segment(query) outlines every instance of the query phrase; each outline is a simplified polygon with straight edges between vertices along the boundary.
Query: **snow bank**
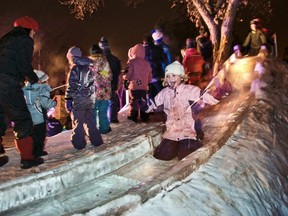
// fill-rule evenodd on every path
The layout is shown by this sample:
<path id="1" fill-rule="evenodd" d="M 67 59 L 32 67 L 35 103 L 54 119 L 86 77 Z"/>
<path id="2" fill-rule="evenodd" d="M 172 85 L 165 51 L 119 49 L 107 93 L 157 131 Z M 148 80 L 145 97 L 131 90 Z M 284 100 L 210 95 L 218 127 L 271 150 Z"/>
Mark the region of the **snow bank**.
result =
<path id="1" fill-rule="evenodd" d="M 288 125 L 287 93 L 288 89 L 288 68 L 276 59 L 268 59 L 264 64 L 266 70 L 265 74 L 261 77 L 261 85 L 255 91 L 255 99 L 254 103 L 251 107 L 247 116 L 227 142 L 219 151 L 212 156 L 208 163 L 203 165 L 196 171 L 191 174 L 186 180 L 179 183 L 177 187 L 170 191 L 164 191 L 135 209 L 131 209 L 126 215 L 132 216 L 153 214 L 158 216 L 195 215 L 253 215 L 257 216 L 262 215 L 288 215 L 288 198 L 287 193 L 288 189 L 287 178 L 288 174 L 287 145 L 288 135 L 287 131 Z"/>

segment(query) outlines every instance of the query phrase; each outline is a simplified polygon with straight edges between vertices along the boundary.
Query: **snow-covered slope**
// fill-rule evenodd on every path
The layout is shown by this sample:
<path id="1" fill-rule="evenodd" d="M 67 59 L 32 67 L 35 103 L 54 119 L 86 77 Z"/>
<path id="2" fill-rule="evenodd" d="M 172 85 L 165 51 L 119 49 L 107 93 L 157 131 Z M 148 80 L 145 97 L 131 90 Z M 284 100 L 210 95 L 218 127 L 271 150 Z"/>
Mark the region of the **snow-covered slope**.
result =
<path id="1" fill-rule="evenodd" d="M 188 178 L 181 182 L 176 183 L 173 189 L 163 191 L 154 198 L 135 209 L 131 210 L 125 214 L 130 216 L 143 215 L 148 215 L 152 213 L 156 216 L 176 216 L 211 215 L 232 216 L 241 215 L 245 216 L 274 215 L 281 216 L 288 215 L 288 184 L 287 180 L 288 172 L 288 162 L 287 158 L 288 152 L 288 80 L 288 72 L 287 65 L 276 59 L 268 59 L 265 63 L 265 74 L 261 77 L 260 88 L 255 90 L 255 99 L 246 116 L 236 130 L 223 147 L 212 156 L 208 162 L 200 166 L 200 168 L 192 173 Z"/>

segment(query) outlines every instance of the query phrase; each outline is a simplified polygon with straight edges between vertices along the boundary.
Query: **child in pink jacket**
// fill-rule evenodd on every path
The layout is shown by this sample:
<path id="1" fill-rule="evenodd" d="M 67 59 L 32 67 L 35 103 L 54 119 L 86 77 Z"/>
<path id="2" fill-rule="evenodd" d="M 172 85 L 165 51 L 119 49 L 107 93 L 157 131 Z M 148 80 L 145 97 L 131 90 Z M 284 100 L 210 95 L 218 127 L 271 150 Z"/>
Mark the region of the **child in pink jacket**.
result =
<path id="1" fill-rule="evenodd" d="M 167 115 L 166 126 L 166 130 L 163 135 L 163 138 L 160 144 L 154 151 L 154 157 L 163 160 L 170 160 L 176 157 L 180 160 L 195 151 L 203 145 L 201 141 L 196 138 L 195 123 L 192 113 L 191 105 L 195 101 L 199 100 L 199 97 L 205 103 L 213 105 L 218 103 L 219 101 L 206 92 L 202 95 L 199 87 L 193 85 L 185 84 L 184 83 L 185 72 L 183 66 L 177 61 L 176 61 L 166 67 L 165 72 L 165 79 L 164 81 L 168 87 L 165 88 L 156 95 L 155 100 L 152 104 L 143 108 L 146 112 L 150 112 L 154 110 L 159 106 L 164 105 L 164 111 Z"/>
<path id="2" fill-rule="evenodd" d="M 141 111 L 139 104 L 139 100 L 143 99 L 146 100 L 148 91 L 148 85 L 152 80 L 152 70 L 150 65 L 145 59 L 145 49 L 142 44 L 137 44 L 133 47 L 128 50 L 129 61 L 127 63 L 125 70 L 124 80 L 129 81 L 129 87 L 128 85 L 129 95 L 129 102 L 130 108 L 128 118 L 129 119 L 137 123 L 138 115 L 138 111 L 140 110 L 140 119 L 144 122 L 148 121 L 149 117 L 147 113 Z"/>

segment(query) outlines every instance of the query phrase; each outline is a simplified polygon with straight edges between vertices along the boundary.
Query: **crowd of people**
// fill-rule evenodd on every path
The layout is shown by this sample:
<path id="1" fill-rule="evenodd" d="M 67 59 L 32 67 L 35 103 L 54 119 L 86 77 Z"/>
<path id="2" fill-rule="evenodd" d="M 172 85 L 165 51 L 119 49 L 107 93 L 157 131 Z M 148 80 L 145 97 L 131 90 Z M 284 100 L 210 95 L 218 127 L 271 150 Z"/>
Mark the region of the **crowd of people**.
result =
<path id="1" fill-rule="evenodd" d="M 87 144 L 85 137 L 88 136 L 91 144 L 96 147 L 103 144 L 102 134 L 108 134 L 111 130 L 110 123 L 119 123 L 118 114 L 120 109 L 118 92 L 119 86 L 119 79 L 123 79 L 129 95 L 129 112 L 127 118 L 136 123 L 140 121 L 145 122 L 149 121 L 149 113 L 155 111 L 164 113 L 166 128 L 161 142 L 154 152 L 155 159 L 170 160 L 176 157 L 180 160 L 202 146 L 203 133 L 200 121 L 197 117 L 197 112 L 207 104 L 215 105 L 224 97 L 230 94 L 232 90 L 231 84 L 224 77 L 216 82 L 216 87 L 210 94 L 202 88 L 201 84 L 203 77 L 211 75 L 213 63 L 213 45 L 210 39 L 209 32 L 202 26 L 197 37 L 190 37 L 186 39 L 186 45 L 181 51 L 181 59 L 173 56 L 169 46 L 163 39 L 164 33 L 162 29 L 156 29 L 144 37 L 142 43 L 137 44 L 128 50 L 128 60 L 125 65 L 124 73 L 121 75 L 121 62 L 118 57 L 112 54 L 108 39 L 103 36 L 98 43 L 91 46 L 89 56 L 84 56 L 80 46 L 71 46 L 66 55 L 70 68 L 67 79 L 65 95 L 65 107 L 71 118 L 72 122 L 71 142 L 74 148 L 78 150 L 84 149 Z M 43 71 L 33 69 L 32 64 L 33 49 L 34 43 L 33 38 L 39 27 L 35 20 L 27 16 L 16 19 L 13 29 L 0 39 L 0 153 L 5 154 L 2 136 L 4 136 L 7 126 L 4 121 L 6 117 L 14 123 L 15 144 L 21 157 L 20 166 L 24 170 L 44 163 L 42 156 L 49 154 L 45 149 L 46 136 L 52 136 L 62 131 L 62 125 L 55 118 L 53 111 L 57 103 L 56 98 L 50 98 L 52 90 L 48 83 L 49 76 Z M 250 55 L 257 55 L 263 46 L 272 49 L 268 42 L 268 32 L 265 32 L 260 19 L 252 19 L 251 24 L 251 31 L 247 36 L 243 44 L 234 46 L 234 54 L 229 58 L 242 58 L 242 51 Z M 10 161 L 6 155 L 0 157 L 0 167 Z M 225 72 L 225 65 L 220 70 Z M 54 130 L 47 131 L 47 126 Z"/>

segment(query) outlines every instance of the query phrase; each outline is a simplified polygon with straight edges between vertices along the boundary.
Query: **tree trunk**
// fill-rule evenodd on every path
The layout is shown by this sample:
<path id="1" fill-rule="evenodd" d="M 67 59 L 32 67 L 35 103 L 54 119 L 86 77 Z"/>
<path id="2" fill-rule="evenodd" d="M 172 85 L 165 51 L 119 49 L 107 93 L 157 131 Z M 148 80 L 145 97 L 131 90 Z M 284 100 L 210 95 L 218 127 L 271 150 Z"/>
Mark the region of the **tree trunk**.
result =
<path id="1" fill-rule="evenodd" d="M 230 0 L 227 6 L 226 12 L 223 19 L 222 24 L 215 22 L 215 18 L 208 12 L 203 1 L 197 0 L 191 0 L 199 12 L 201 16 L 206 24 L 209 30 L 214 48 L 213 49 L 214 74 L 218 72 L 219 69 L 229 56 L 229 52 L 231 47 L 232 41 L 232 36 L 233 26 L 235 19 L 238 5 L 239 7 L 240 0 Z"/>

